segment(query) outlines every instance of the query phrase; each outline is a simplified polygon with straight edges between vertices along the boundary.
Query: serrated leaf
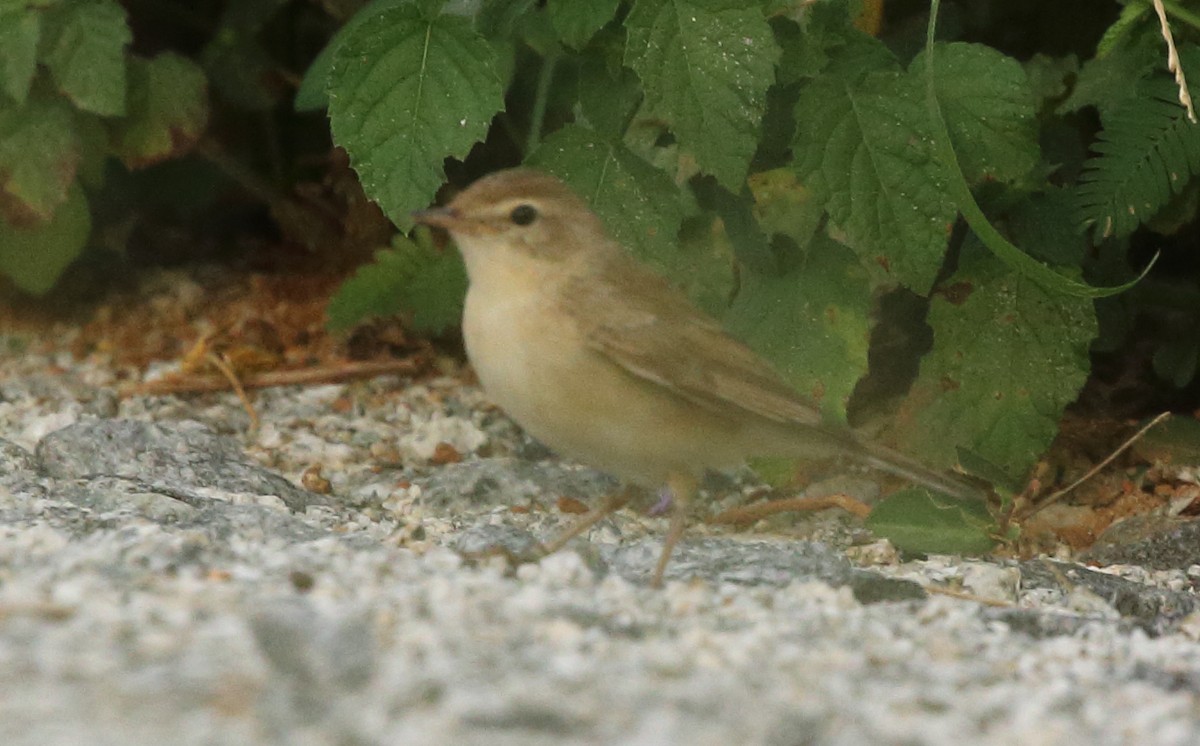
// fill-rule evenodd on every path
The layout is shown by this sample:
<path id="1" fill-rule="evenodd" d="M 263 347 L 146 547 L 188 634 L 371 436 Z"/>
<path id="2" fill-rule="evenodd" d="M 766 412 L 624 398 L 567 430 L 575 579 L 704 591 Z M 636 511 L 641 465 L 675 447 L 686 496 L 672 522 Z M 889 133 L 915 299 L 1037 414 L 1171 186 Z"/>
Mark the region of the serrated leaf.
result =
<path id="1" fill-rule="evenodd" d="M 816 402 L 830 421 L 845 421 L 847 403 L 855 385 L 867 369 L 870 292 L 866 275 L 851 251 L 826 237 L 813 242 L 803 267 L 795 271 L 775 276 L 748 272 L 724 322 L 730 331 L 765 357 L 800 391 Z"/>
<path id="2" fill-rule="evenodd" d="M 878 283 L 898 282 L 922 295 L 927 293 L 941 266 L 956 212 L 946 193 L 944 167 L 932 157 L 930 129 L 921 88 L 913 77 L 898 72 L 872 73 L 856 83 L 837 76 L 822 77 L 805 86 L 795 108 L 797 130 L 794 146 L 797 174 L 819 204 L 823 205 L 837 228 L 845 234 L 845 242 L 863 259 Z"/>
<path id="3" fill-rule="evenodd" d="M 931 145 L 936 158 L 949 173 L 945 184 L 967 224 L 984 245 L 1011 269 L 1036 282 L 1049 291 L 1081 298 L 1101 298 L 1124 292 L 1138 283 L 1149 270 L 1149 265 L 1141 276 L 1121 285 L 1105 287 L 1096 287 L 1066 275 L 1045 264 L 1034 259 L 1014 245 L 993 226 L 976 201 L 959 166 L 937 95 L 933 56 L 938 0 L 934 0 L 927 28 L 927 53 L 924 73 L 925 103 L 934 135 Z"/>
<path id="4" fill-rule="evenodd" d="M 620 0 L 548 0 L 546 8 L 553 26 L 559 37 L 566 45 L 575 49 L 582 49 L 597 31 L 613 19 Z"/>
<path id="5" fill-rule="evenodd" d="M 406 313 L 414 330 L 423 333 L 440 333 L 460 322 L 467 281 L 464 265 L 455 252 L 437 250 L 432 247 L 425 232 L 419 232 L 417 243 L 403 236 L 396 237 L 391 248 L 376 252 L 374 263 L 362 267 L 340 287 L 328 306 L 329 327 L 334 330 L 346 329 L 368 317 Z"/>
<path id="6" fill-rule="evenodd" d="M 639 158 L 621 144 L 578 125 L 568 125 L 549 135 L 526 162 L 554 174 L 563 180 L 590 204 L 616 240 L 640 258 L 663 268 L 676 264 L 678 234 L 683 217 L 680 191 L 670 177 Z"/>
<path id="7" fill-rule="evenodd" d="M 0 273 L 6 276 L 18 287 L 31 294 L 41 295 L 51 288 L 68 265 L 79 255 L 86 243 L 91 227 L 91 220 L 86 200 L 81 189 L 72 187 L 64 203 L 60 205 L 49 222 L 28 228 L 16 227 L 0 218 Z"/>
<path id="8" fill-rule="evenodd" d="M 105 116 L 122 115 L 126 110 L 126 68 L 125 51 L 132 38 L 124 9 L 113 0 L 82 0 L 59 6 L 53 16 L 52 33 L 47 33 L 49 44 L 42 57 L 60 89 L 78 108 Z"/>
<path id="9" fill-rule="evenodd" d="M 906 451 L 937 467 L 950 467 L 956 463 L 958 448 L 967 448 L 1000 467 L 1015 479 L 1021 478 L 1054 438 L 1063 409 L 1076 398 L 1090 370 L 1088 348 L 1098 329 L 1092 300 L 1048 293 L 1034 281 L 1017 274 L 986 253 L 975 240 L 966 244 L 959 270 L 932 299 L 928 321 L 934 332 L 934 348 L 922 361 L 920 372 L 896 421 L 894 439 Z"/>
<path id="10" fill-rule="evenodd" d="M 209 111 L 206 76 L 191 60 L 167 51 L 152 59 L 132 58 L 129 65 L 129 114 L 114 126 L 113 147 L 119 158 L 131 169 L 142 168 L 185 153 L 199 140 L 208 123 Z"/>
<path id="11" fill-rule="evenodd" d="M 55 211 L 67 198 L 68 190 L 75 178 L 80 159 L 80 143 L 73 126 L 71 113 L 65 102 L 32 97 L 22 106 L 0 108 L 0 214 L 10 222 L 23 226 L 49 220 Z"/>
<path id="12" fill-rule="evenodd" d="M 733 191 L 739 191 L 759 139 L 767 89 L 772 83 L 780 51 L 760 10 L 739 0 L 637 0 L 625 23 L 628 34 L 625 63 L 637 72 L 645 88 L 647 113 L 666 119 L 682 148 L 693 155 L 701 168 Z"/>
<path id="13" fill-rule="evenodd" d="M 1179 105 L 1177 89 L 1172 82 L 1163 79 L 1147 82 L 1142 95 L 1118 105 L 1102 119 L 1103 127 L 1093 148 L 1097 155 L 1087 161 L 1076 191 L 1079 220 L 1092 228 L 1097 238 L 1127 236 L 1167 204 L 1173 193 L 1179 193 L 1200 170 L 1200 127 L 1187 120 L 1185 110 Z"/>
<path id="14" fill-rule="evenodd" d="M 995 523 L 982 503 L 952 500 L 931 495 L 927 490 L 912 488 L 894 493 L 876 505 L 865 521 L 867 527 L 877 534 L 886 538 L 900 551 L 923 554 L 980 554 L 990 550 L 997 544 L 991 533 L 995 530 Z"/>
<path id="15" fill-rule="evenodd" d="M 36 54 L 41 32 L 40 14 L 19 6 L 15 8 L 0 8 L 0 89 L 19 104 L 25 103 L 36 69 Z"/>
<path id="16" fill-rule="evenodd" d="M 954 43 L 936 45 L 935 61 L 937 95 L 962 170 L 969 183 L 990 180 L 1012 183 L 1027 175 L 1039 162 L 1038 132 L 1032 95 L 1026 75 L 1016 60 L 980 44 Z M 919 80 L 924 73 L 924 55 L 923 51 L 909 66 L 910 74 Z"/>
<path id="17" fill-rule="evenodd" d="M 429 203 L 444 179 L 443 162 L 448 157 L 461 157 L 486 134 L 491 119 L 503 106 L 503 90 L 495 71 L 493 48 L 473 31 L 467 19 L 444 15 L 426 19 L 416 7 L 402 6 L 384 9 L 350 33 L 336 51 L 331 77 L 330 121 L 335 140 L 347 150 L 368 194 L 377 200 L 389 217 L 400 226 L 410 225 L 409 211 Z"/>

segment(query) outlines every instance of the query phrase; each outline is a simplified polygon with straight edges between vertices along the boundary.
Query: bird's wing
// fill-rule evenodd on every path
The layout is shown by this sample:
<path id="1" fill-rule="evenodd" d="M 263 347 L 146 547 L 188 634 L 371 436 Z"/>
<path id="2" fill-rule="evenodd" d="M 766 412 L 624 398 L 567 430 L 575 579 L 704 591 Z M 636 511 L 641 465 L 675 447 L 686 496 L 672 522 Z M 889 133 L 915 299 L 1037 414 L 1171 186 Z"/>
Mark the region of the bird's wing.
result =
<path id="1" fill-rule="evenodd" d="M 748 413 L 822 439 L 843 455 L 856 457 L 870 465 L 953 496 L 975 499 L 986 496 L 988 492 L 968 479 L 931 470 L 909 457 L 879 445 L 858 440 L 847 430 L 824 425 L 817 407 L 787 384 L 760 356 L 725 332 L 716 321 L 697 310 L 688 300 L 659 276 L 633 263 L 611 267 L 600 275 L 577 280 L 565 298 L 566 308 L 595 352 L 632 375 L 659 386 L 714 413 L 740 419 Z"/>
<path id="2" fill-rule="evenodd" d="M 619 263 L 598 277 L 578 280 L 567 296 L 568 311 L 580 326 L 593 350 L 631 374 L 660 386 L 712 412 L 734 416 L 747 412 L 784 425 L 822 426 L 818 408 L 793 389 L 758 354 L 726 333 L 717 322 L 696 309 L 686 298 L 655 273 L 631 263 Z"/>

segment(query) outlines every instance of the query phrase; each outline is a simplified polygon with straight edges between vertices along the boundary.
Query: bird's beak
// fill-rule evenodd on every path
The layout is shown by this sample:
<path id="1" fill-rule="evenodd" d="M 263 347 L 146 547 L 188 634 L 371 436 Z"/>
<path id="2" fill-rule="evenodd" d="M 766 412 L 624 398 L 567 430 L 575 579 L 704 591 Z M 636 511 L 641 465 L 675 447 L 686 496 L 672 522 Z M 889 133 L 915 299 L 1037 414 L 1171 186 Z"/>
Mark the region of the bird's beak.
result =
<path id="1" fill-rule="evenodd" d="M 421 224 L 448 230 L 452 230 L 460 224 L 460 217 L 456 211 L 448 207 L 439 207 L 415 211 L 411 214 L 414 221 Z"/>

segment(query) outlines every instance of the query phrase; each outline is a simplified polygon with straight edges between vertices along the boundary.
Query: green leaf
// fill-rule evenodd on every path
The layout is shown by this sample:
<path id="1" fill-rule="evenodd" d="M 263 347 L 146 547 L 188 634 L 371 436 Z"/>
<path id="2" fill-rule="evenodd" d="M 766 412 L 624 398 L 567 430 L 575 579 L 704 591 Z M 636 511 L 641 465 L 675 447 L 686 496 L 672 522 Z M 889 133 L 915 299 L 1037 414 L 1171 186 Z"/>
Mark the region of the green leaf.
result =
<path id="1" fill-rule="evenodd" d="M 1060 273 L 1022 251 L 1005 238 L 990 222 L 976 201 L 962 173 L 941 108 L 937 93 L 934 51 L 936 34 L 936 22 L 941 0 L 931 0 L 925 55 L 925 104 L 933 130 L 932 149 L 948 174 L 945 186 L 973 232 L 994 255 L 1015 271 L 1033 280 L 1049 291 L 1079 298 L 1101 298 L 1124 292 L 1141 280 L 1154 264 L 1153 259 L 1140 276 L 1122 285 L 1110 287 L 1095 287 Z"/>
<path id="2" fill-rule="evenodd" d="M 41 31 L 39 14 L 22 7 L 0 9 L 0 89 L 19 104 L 25 103 L 36 69 L 36 54 Z"/>
<path id="3" fill-rule="evenodd" d="M 1062 410 L 1076 398 L 1091 368 L 1087 347 L 1098 331 L 1092 300 L 1048 292 L 1034 281 L 1010 270 L 971 240 L 965 247 L 959 270 L 932 299 L 927 323 L 934 329 L 934 348 L 921 362 L 920 372 L 900 413 L 893 441 L 908 444 L 902 449 L 938 467 L 950 467 L 957 462 L 957 447 L 970 449 L 1016 478 L 1023 476 L 1056 435 Z"/>
<path id="4" fill-rule="evenodd" d="M 326 108 L 328 104 L 328 90 L 330 75 L 336 51 L 347 36 L 351 35 L 359 26 L 372 19 L 378 11 L 393 6 L 410 4 L 412 0 L 373 0 L 356 12 L 338 31 L 309 65 L 297 90 L 294 101 L 294 109 L 299 112 L 312 111 Z"/>
<path id="5" fill-rule="evenodd" d="M 829 60 L 820 38 L 809 29 L 804 29 L 793 20 L 781 17 L 770 18 L 770 24 L 781 50 L 781 57 L 778 64 L 777 83 L 781 85 L 787 85 L 816 77 Z"/>
<path id="6" fill-rule="evenodd" d="M 129 65 L 129 113 L 113 129 L 113 147 L 118 156 L 130 169 L 146 167 L 185 153 L 199 140 L 208 123 L 209 113 L 206 76 L 191 60 L 170 52 L 165 52 L 152 59 L 132 58 Z"/>
<path id="7" fill-rule="evenodd" d="M 1078 230 L 1072 221 L 1064 219 L 1064 215 L 1070 215 L 1075 210 L 1074 194 L 1066 189 L 1048 185 L 1042 190 L 1031 194 L 1010 210 L 1007 219 L 1013 241 L 1037 259 L 1058 266 L 1080 266 L 1084 260 L 1089 244 L 1085 235 Z"/>
<path id="8" fill-rule="evenodd" d="M 578 74 L 579 109 L 586 121 L 599 133 L 616 138 L 623 137 L 642 98 L 641 84 L 634 72 L 621 64 L 619 59 L 614 62 L 603 50 L 595 50 L 594 45 L 581 61 Z M 623 44 L 623 36 L 618 36 L 613 42 Z M 605 40 L 615 35 L 604 33 Z"/>
<path id="9" fill-rule="evenodd" d="M 1063 99 L 1068 90 L 1069 82 L 1076 80 L 1079 74 L 1079 60 L 1074 54 L 1063 57 L 1053 57 L 1039 52 L 1022 64 L 1030 90 L 1039 109 Z"/>
<path id="10" fill-rule="evenodd" d="M 668 278 L 685 292 L 697 307 L 714 318 L 722 318 L 727 312 L 740 279 L 736 273 L 738 262 L 731 237 L 710 214 L 705 213 L 686 218 L 679 236 L 678 248 L 667 261 L 658 264 Z"/>
<path id="11" fill-rule="evenodd" d="M 620 0 L 548 0 L 546 7 L 553 26 L 559 37 L 566 45 L 575 49 L 582 49 L 597 31 L 614 18 Z"/>
<path id="12" fill-rule="evenodd" d="M 807 188 L 797 180 L 795 173 L 788 167 L 752 174 L 748 182 L 755 201 L 754 212 L 760 225 L 767 233 L 788 236 L 803 252 L 813 239 L 824 215 L 824 211 Z"/>
<path id="13" fill-rule="evenodd" d="M 797 174 L 819 204 L 823 205 L 837 229 L 844 233 L 846 242 L 872 271 L 877 283 L 898 282 L 921 295 L 927 294 L 941 266 L 956 212 L 944 191 L 945 171 L 931 155 L 929 125 L 920 88 L 910 75 L 878 71 L 855 83 L 837 76 L 822 77 L 805 86 L 795 107 L 797 130 L 794 145 Z"/>
<path id="14" fill-rule="evenodd" d="M 426 19 L 416 7 L 402 6 L 384 9 L 350 33 L 336 51 L 331 77 L 330 121 L 335 140 L 346 149 L 367 193 L 377 200 L 388 216 L 401 227 L 410 224 L 409 211 L 429 203 L 444 179 L 443 162 L 448 157 L 461 157 L 485 135 L 493 115 L 503 107 L 503 90 L 495 71 L 493 48 L 473 31 L 465 18 L 444 15 Z"/>
<path id="15" fill-rule="evenodd" d="M 1128 235 L 1141 224 L 1152 217 L 1200 171 L 1200 127 L 1187 120 L 1185 111 L 1178 102 L 1178 91 L 1173 82 L 1161 79 L 1146 83 L 1143 94 L 1116 107 L 1102 119 L 1103 127 L 1093 148 L 1097 156 L 1087 161 L 1077 189 L 1078 213 L 1082 222 L 1093 229 L 1097 238 Z"/>
<path id="16" fill-rule="evenodd" d="M 753 271 L 767 273 L 780 272 L 781 266 L 771 244 L 771 238 L 759 223 L 755 215 L 755 205 L 753 195 L 748 187 L 744 187 L 741 194 L 735 194 L 716 183 L 715 179 L 705 178 L 692 181 L 692 190 L 700 204 L 718 217 L 739 264 Z"/>
<path id="17" fill-rule="evenodd" d="M 1111 24 L 1097 45 L 1095 58 L 1105 58 L 1114 53 L 1121 54 L 1120 43 L 1126 39 L 1134 29 L 1140 26 L 1143 18 L 1149 15 L 1150 9 L 1149 5 L 1135 2 L 1126 4 L 1119 15 L 1117 20 Z"/>
<path id="18" fill-rule="evenodd" d="M 1141 459 L 1177 464 L 1191 464 L 1200 463 L 1200 422 L 1188 415 L 1172 415 L 1144 433 L 1142 437 L 1133 444 L 1134 453 Z M 1151 418 L 1139 423 L 1139 429 L 1145 426 Z"/>
<path id="19" fill-rule="evenodd" d="M 772 84 L 780 50 L 760 9 L 739 0 L 638 0 L 625 23 L 628 35 L 625 63 L 637 72 L 645 88 L 647 114 L 667 120 L 682 149 L 692 154 L 701 168 L 734 192 L 739 191 L 759 139 L 767 89 Z"/>
<path id="20" fill-rule="evenodd" d="M 33 96 L 22 106 L 0 108 L 0 215 L 17 224 L 24 225 L 49 220 L 57 208 L 66 200 L 69 187 L 74 182 L 81 155 L 80 142 L 72 123 L 72 115 L 67 104 L 57 99 L 46 100 Z"/>
<path id="21" fill-rule="evenodd" d="M 667 175 L 639 158 L 618 142 L 604 138 L 597 133 L 577 125 L 567 125 L 546 138 L 538 149 L 528 157 L 527 163 L 554 174 L 564 181 L 589 203 L 616 240 L 640 258 L 660 267 L 671 267 L 677 264 L 679 230 L 684 217 L 679 188 Z"/>
<path id="22" fill-rule="evenodd" d="M 537 12 L 535 6 L 538 0 L 488 0 L 479 4 L 474 20 L 475 27 L 479 33 L 491 40 L 508 40 L 516 36 L 524 16 L 532 12 Z"/>
<path id="23" fill-rule="evenodd" d="M 894 493 L 876 505 L 866 520 L 866 526 L 902 551 L 923 554 L 979 554 L 988 552 L 997 544 L 992 535 L 996 527 L 984 504 L 935 497 L 927 490 L 912 488 Z"/>
<path id="24" fill-rule="evenodd" d="M 390 249 L 378 251 L 373 264 L 363 266 L 341 286 L 330 302 L 327 313 L 331 330 L 343 330 L 368 317 L 406 313 L 414 330 L 423 333 L 440 333 L 459 323 L 467 285 L 465 268 L 456 253 L 434 249 L 427 230 L 418 229 L 416 242 L 399 234 Z"/>
<path id="25" fill-rule="evenodd" d="M 28 228 L 16 227 L 0 219 L 0 273 L 9 277 L 16 286 L 29 293 L 39 295 L 49 291 L 63 271 L 79 254 L 86 243 L 91 227 L 91 220 L 86 199 L 81 190 L 76 186 L 71 188 L 65 202 L 57 209 L 49 222 Z"/>
<path id="26" fill-rule="evenodd" d="M 772 362 L 796 389 L 810 397 L 831 421 L 845 421 L 848 399 L 859 379 L 867 370 L 870 293 L 866 274 L 850 250 L 827 238 L 819 238 L 810 246 L 806 262 L 799 270 L 782 275 L 748 274 L 724 321 L 730 331 Z"/>
<path id="27" fill-rule="evenodd" d="M 1137 97 L 1139 83 L 1162 64 L 1162 39 L 1155 33 L 1141 35 L 1130 43 L 1106 56 L 1098 56 L 1086 61 L 1082 66 L 1072 91 L 1057 109 L 1059 114 L 1073 112 L 1092 105 L 1103 111 L 1126 100 Z"/>
<path id="28" fill-rule="evenodd" d="M 122 115 L 126 110 L 126 69 L 125 50 L 132 38 L 124 9 L 113 0 L 80 0 L 56 7 L 47 35 L 48 47 L 43 54 L 43 59 L 60 89 L 78 108 L 105 116 Z"/>
<path id="29" fill-rule="evenodd" d="M 1038 132 L 1032 95 L 1026 75 L 1018 62 L 988 47 L 977 44 L 955 43 L 936 45 L 936 91 L 962 171 L 971 184 L 990 179 L 1011 184 L 1027 175 L 1039 162 Z M 909 73 L 918 84 L 924 71 L 924 51 L 910 64 Z"/>

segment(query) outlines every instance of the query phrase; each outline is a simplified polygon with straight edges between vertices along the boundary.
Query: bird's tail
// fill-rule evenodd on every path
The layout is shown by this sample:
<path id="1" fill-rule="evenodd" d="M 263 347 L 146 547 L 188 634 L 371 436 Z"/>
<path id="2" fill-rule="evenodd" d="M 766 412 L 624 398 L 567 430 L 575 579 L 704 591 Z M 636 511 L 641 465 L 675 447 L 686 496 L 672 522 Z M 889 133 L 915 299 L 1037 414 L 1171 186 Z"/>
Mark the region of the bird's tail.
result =
<path id="1" fill-rule="evenodd" d="M 870 467 L 893 474 L 914 483 L 953 497 L 970 500 L 986 500 L 990 494 L 990 490 L 969 478 L 948 472 L 941 472 L 933 470 L 914 459 L 884 446 L 868 442 L 859 442 L 855 454 L 861 462 Z"/>

